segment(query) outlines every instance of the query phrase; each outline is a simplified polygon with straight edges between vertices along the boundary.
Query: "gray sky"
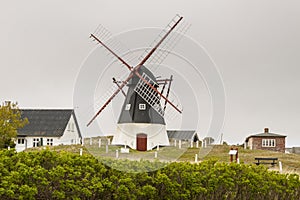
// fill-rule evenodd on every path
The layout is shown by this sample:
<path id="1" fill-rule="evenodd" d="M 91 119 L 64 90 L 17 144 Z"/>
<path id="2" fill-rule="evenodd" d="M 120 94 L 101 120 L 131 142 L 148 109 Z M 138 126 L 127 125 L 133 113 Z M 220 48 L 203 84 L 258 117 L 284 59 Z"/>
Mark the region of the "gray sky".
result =
<path id="1" fill-rule="evenodd" d="M 254 0 L 250 1 L 230 0 L 224 1 L 220 0 L 194 1 L 160 1 L 156 0 L 148 1 L 73 1 L 69 0 L 61 1 L 56 0 L 48 1 L 26 0 L 28 1 L 1 1 L 0 14 L 0 55 L 1 77 L 0 81 L 1 101 L 7 100 L 18 101 L 21 108 L 71 108 L 73 104 L 73 90 L 81 64 L 93 47 L 88 38 L 89 34 L 100 23 L 109 29 L 113 34 L 136 28 L 164 26 L 177 12 L 193 25 L 187 34 L 204 46 L 218 67 L 223 80 L 226 92 L 226 117 L 224 127 L 224 140 L 230 143 L 242 143 L 246 136 L 263 131 L 263 127 L 269 127 L 272 132 L 279 133 L 287 135 L 287 146 L 300 146 L 300 140 L 300 96 L 299 92 L 300 78 L 300 11 L 300 2 L 296 0 Z"/>

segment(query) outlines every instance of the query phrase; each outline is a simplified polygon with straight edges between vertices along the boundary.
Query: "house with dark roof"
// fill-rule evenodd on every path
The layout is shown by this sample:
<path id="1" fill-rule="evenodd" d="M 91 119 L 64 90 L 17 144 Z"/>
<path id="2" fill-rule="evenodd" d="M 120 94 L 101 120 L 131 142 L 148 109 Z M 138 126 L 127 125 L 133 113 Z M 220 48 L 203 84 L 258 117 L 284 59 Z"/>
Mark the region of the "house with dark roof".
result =
<path id="1" fill-rule="evenodd" d="M 21 109 L 21 117 L 28 119 L 29 123 L 22 128 L 18 130 L 18 133 L 16 141 L 16 151 L 22 151 L 28 148 L 40 146 L 70 145 L 71 144 L 80 144 L 82 138 L 78 123 L 73 109 Z"/>
<path id="2" fill-rule="evenodd" d="M 286 136 L 284 135 L 272 133 L 269 132 L 269 128 L 265 128 L 263 133 L 260 133 L 248 136 L 246 139 L 244 144 L 245 148 L 254 149 L 268 150 L 282 152 L 284 153 L 285 151 L 285 140 Z"/>

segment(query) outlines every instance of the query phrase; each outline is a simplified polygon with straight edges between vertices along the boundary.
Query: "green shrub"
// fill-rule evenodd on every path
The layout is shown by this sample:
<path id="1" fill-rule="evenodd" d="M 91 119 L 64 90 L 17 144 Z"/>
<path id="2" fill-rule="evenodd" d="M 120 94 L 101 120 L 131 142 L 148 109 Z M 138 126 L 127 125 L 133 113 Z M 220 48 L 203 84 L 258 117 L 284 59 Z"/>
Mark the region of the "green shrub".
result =
<path id="1" fill-rule="evenodd" d="M 80 155 L 64 152 L 57 152 L 46 150 L 31 152 L 25 152 L 17 153 L 13 151 L 3 150 L 0 153 L 0 199 L 175 199 L 253 199 L 257 200 L 262 199 L 300 199 L 300 183 L 298 174 L 280 174 L 274 171 L 268 171 L 265 167 L 253 165 L 248 165 L 232 163 L 231 164 L 216 162 L 216 160 L 210 160 L 202 162 L 198 164 L 192 164 L 188 162 L 174 163 L 167 165 L 164 163 L 144 161 L 112 160 L 103 160 L 100 162 L 91 155 L 78 156 Z M 149 169 L 149 173 L 126 173 L 107 166 L 103 162 L 115 166 L 123 167 L 130 166 L 130 169 L 140 168 Z M 166 166 L 156 171 L 150 171 L 158 166 Z"/>

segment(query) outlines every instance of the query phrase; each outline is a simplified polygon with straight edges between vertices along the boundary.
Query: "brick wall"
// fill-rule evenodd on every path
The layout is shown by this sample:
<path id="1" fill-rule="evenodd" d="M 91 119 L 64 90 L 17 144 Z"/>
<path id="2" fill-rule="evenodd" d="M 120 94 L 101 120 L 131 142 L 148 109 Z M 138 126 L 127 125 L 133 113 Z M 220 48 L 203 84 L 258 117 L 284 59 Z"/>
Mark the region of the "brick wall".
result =
<path id="1" fill-rule="evenodd" d="M 283 152 L 284 154 L 285 150 L 285 137 L 256 137 L 253 137 L 249 138 L 249 143 L 252 144 L 252 149 L 256 149 L 267 150 Z M 276 144 L 275 147 L 262 147 L 262 139 L 274 139 L 276 140 Z"/>

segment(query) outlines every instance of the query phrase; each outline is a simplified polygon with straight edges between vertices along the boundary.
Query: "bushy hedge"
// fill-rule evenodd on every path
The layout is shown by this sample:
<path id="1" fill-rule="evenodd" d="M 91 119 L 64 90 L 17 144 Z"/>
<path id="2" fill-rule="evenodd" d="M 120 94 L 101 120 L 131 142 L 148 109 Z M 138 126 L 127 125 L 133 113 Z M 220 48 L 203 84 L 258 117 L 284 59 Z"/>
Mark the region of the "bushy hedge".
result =
<path id="1" fill-rule="evenodd" d="M 71 153 L 63 152 L 59 153 L 47 150 L 32 152 L 27 152 L 15 153 L 14 151 L 2 150 L 0 154 L 0 199 L 175 199 L 253 199 L 257 200 L 262 199 L 300 199 L 300 185 L 299 176 L 294 174 L 288 175 L 270 171 L 263 167 L 259 167 L 251 165 L 219 163 L 211 160 L 199 163 L 200 164 L 180 163 L 172 163 L 159 170 L 146 173 L 127 173 L 110 168 L 100 162 L 95 158 L 89 155 L 80 156 Z M 124 168 L 129 165 L 143 166 L 150 169 L 152 164 L 156 166 L 160 163 L 144 161 L 138 162 L 122 160 L 114 164 Z"/>

